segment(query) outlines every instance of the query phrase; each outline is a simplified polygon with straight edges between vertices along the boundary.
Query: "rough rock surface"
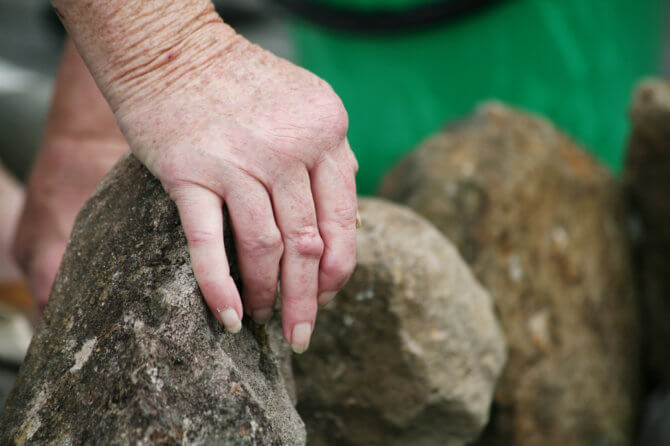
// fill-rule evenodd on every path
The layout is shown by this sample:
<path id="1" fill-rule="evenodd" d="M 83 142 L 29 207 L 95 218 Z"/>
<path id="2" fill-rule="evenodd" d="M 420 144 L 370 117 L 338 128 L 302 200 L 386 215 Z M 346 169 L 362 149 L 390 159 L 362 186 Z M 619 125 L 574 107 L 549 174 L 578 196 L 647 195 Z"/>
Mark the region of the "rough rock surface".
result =
<path id="1" fill-rule="evenodd" d="M 651 385 L 661 385 L 670 390 L 670 310 L 670 80 L 649 80 L 641 83 L 635 91 L 631 111 L 633 130 L 629 145 L 625 178 L 633 215 L 635 241 L 637 246 L 638 282 L 643 303 L 643 311 L 647 365 L 650 371 Z"/>
<path id="2" fill-rule="evenodd" d="M 321 310 L 310 349 L 306 354 L 293 358 L 298 396 L 298 409 L 307 426 L 309 445 L 459 445 L 476 438 L 486 422 L 495 385 L 505 361 L 505 344 L 489 295 L 476 281 L 454 247 L 430 224 L 410 210 L 381 200 L 360 200 L 359 207 L 364 224 L 358 233 L 358 265 L 350 281 L 329 306 Z"/>
<path id="3" fill-rule="evenodd" d="M 176 209 L 155 178 L 132 156 L 126 156 L 103 181 L 79 215 L 48 305 L 15 386 L 0 417 L 0 444 L 46 443 L 51 444 L 162 444 L 297 445 L 305 443 L 305 427 L 294 409 L 280 371 L 280 366 L 263 329 L 247 325 L 237 336 L 226 333 L 207 310 L 194 278 Z"/>
<path id="4" fill-rule="evenodd" d="M 544 120 L 492 102 L 481 107 L 471 118 L 451 126 L 428 141 L 390 172 L 382 186 L 380 195 L 408 205 L 433 223 L 455 243 L 477 277 L 494 298 L 508 343 L 508 362 L 496 392 L 492 418 L 479 444 L 506 445 L 630 444 L 639 388 L 639 330 L 629 254 L 623 194 L 608 172 Z"/>

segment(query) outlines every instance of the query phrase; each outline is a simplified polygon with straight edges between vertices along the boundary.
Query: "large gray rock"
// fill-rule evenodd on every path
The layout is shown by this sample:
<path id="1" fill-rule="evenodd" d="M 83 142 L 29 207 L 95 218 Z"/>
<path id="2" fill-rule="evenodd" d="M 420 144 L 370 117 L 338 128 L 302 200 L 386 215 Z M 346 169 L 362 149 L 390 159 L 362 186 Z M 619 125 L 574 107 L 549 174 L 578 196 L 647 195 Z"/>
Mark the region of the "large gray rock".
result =
<path id="1" fill-rule="evenodd" d="M 307 353 L 294 359 L 299 411 L 307 424 L 309 445 L 461 445 L 476 438 L 487 421 L 494 388 L 505 361 L 505 344 L 489 295 L 476 281 L 454 247 L 430 224 L 408 209 L 380 200 L 360 200 L 359 209 L 364 223 L 357 236 L 358 265 L 348 284 L 330 305 L 320 311 L 310 349 Z"/>
<path id="2" fill-rule="evenodd" d="M 133 156 L 126 156 L 101 183 L 78 217 L 71 240 L 55 282 L 49 304 L 39 326 L 15 386 L 0 417 L 0 444 L 46 443 L 51 444 L 162 444 L 297 445 L 305 443 L 305 428 L 291 402 L 276 354 L 264 329 L 248 325 L 236 336 L 225 332 L 206 308 L 191 268 L 176 208 L 156 180 Z"/>
<path id="3" fill-rule="evenodd" d="M 638 281 L 642 298 L 645 324 L 647 363 L 652 383 L 670 388 L 670 106 L 670 82 L 666 80 L 650 80 L 640 83 L 634 94 L 631 110 L 633 129 L 629 144 L 625 177 L 628 195 L 631 202 L 637 249 Z"/>
<path id="4" fill-rule="evenodd" d="M 564 445 L 587 444 L 617 445 L 630 444 L 637 406 L 639 370 L 637 305 L 633 291 L 622 190 L 609 173 L 546 121 L 495 103 L 486 105 L 468 119 L 431 138 L 390 173 L 381 188 L 381 195 L 410 206 L 444 232 L 457 246 L 477 277 L 493 296 L 508 343 L 509 359 L 495 396 L 492 420 L 479 444 L 504 445 Z"/>

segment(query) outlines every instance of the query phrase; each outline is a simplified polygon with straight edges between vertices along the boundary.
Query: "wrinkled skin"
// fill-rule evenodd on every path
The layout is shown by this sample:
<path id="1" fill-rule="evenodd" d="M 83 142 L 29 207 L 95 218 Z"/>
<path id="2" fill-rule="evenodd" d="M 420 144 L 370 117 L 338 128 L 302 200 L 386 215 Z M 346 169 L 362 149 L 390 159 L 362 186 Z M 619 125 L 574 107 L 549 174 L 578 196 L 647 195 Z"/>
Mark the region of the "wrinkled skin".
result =
<path id="1" fill-rule="evenodd" d="M 306 350 L 314 326 L 318 303 L 326 304 L 346 282 L 355 265 L 355 235 L 357 208 L 355 185 L 356 161 L 346 138 L 348 118 L 340 99 L 326 83 L 314 75 L 249 43 L 222 22 L 209 1 L 171 1 L 119 2 L 56 0 L 52 1 L 110 106 L 133 153 L 161 182 L 178 207 L 188 243 L 194 272 L 208 305 L 230 331 L 239 331 L 243 308 L 261 323 L 269 318 L 281 278 L 283 334 L 297 353 Z M 244 289 L 238 291 L 230 275 L 222 238 L 224 204 L 229 210 Z"/>
<path id="2" fill-rule="evenodd" d="M 244 286 L 243 296 L 250 314 L 267 311 L 274 302 L 280 263 L 284 327 L 290 328 L 306 321 L 313 328 L 319 294 L 336 290 L 343 286 L 355 264 L 355 223 L 356 219 L 355 160 L 346 141 L 347 119 L 341 102 L 325 83 L 309 73 L 240 39 L 235 50 L 244 53 L 244 64 L 215 65 L 200 75 L 197 83 L 162 99 L 153 97 L 141 105 L 123 104 L 116 113 L 136 155 L 158 177 L 177 204 L 188 241 L 195 274 L 211 308 L 217 312 L 233 309 L 241 318 L 242 304 L 229 272 L 221 235 L 223 228 L 221 208 L 225 202 L 230 213 Z M 160 113 L 167 108 L 176 109 L 179 113 Z M 235 322 L 229 323 L 223 314 L 223 323 L 231 327 Z M 286 338 L 291 340 L 292 333 L 285 330 Z M 198 85 L 204 79 L 207 89 Z M 218 96 L 209 95 L 211 91 L 220 92 Z"/>

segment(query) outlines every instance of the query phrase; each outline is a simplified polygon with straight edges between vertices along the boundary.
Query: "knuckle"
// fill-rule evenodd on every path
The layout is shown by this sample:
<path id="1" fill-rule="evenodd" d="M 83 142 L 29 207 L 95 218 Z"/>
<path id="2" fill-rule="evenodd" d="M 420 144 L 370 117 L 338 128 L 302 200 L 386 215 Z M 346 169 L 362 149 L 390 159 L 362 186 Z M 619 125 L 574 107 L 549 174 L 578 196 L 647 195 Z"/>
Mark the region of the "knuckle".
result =
<path id="1" fill-rule="evenodd" d="M 335 208 L 333 212 L 334 212 L 335 220 L 338 229 L 346 230 L 350 230 L 354 227 L 356 222 L 357 206 L 355 202 L 353 203 L 349 203 L 343 204 Z"/>
<path id="2" fill-rule="evenodd" d="M 155 173 L 167 194 L 177 203 L 188 201 L 193 190 L 197 189 L 202 187 L 200 181 L 204 179 L 202 175 L 203 169 L 195 166 L 187 159 L 183 156 L 179 154 L 171 154 L 160 161 Z"/>
<path id="3" fill-rule="evenodd" d="M 355 201 L 354 203 L 342 203 L 333 209 L 331 214 L 328 219 L 324 219 L 320 224 L 321 229 L 326 239 L 336 239 L 350 243 L 355 243 L 355 231 L 357 211 L 357 205 Z"/>
<path id="4" fill-rule="evenodd" d="M 320 258 L 324 250 L 324 243 L 316 226 L 307 226 L 298 231 L 287 234 L 287 245 L 300 256 L 307 257 Z"/>
<path id="5" fill-rule="evenodd" d="M 328 117 L 329 123 L 333 133 L 337 138 L 339 140 L 343 140 L 347 134 L 349 126 L 349 119 L 348 114 L 340 98 L 331 89 L 331 93 L 325 102 L 326 102 L 323 108 L 324 114 Z"/>
<path id="6" fill-rule="evenodd" d="M 334 281 L 337 288 L 344 286 L 348 279 L 354 271 L 356 264 L 355 256 L 327 256 L 322 263 L 321 268 L 324 274 L 326 274 L 330 279 Z"/>
<path id="7" fill-rule="evenodd" d="M 158 162 L 158 173 L 162 180 L 166 183 L 177 187 L 184 182 L 188 175 L 187 163 L 182 158 L 182 157 L 172 153 L 172 156 L 166 156 Z"/>
<path id="8" fill-rule="evenodd" d="M 311 117 L 314 123 L 318 123 L 319 130 L 330 137 L 334 137 L 339 142 L 345 138 L 349 127 L 349 118 L 345 106 L 340 98 L 328 83 L 323 80 L 321 85 L 307 101 L 312 104 L 312 109 L 314 112 Z"/>
<path id="9" fill-rule="evenodd" d="M 216 234 L 211 231 L 200 229 L 192 230 L 187 234 L 188 241 L 192 248 L 199 248 L 203 247 L 208 246 L 217 241 L 217 237 L 223 237 L 223 234 Z"/>
<path id="10" fill-rule="evenodd" d="M 283 243 L 281 235 L 277 228 L 269 232 L 263 233 L 250 237 L 241 237 L 239 240 L 241 251 L 250 252 L 259 255 L 265 255 L 271 253 L 281 253 L 283 250 Z"/>
<path id="11" fill-rule="evenodd" d="M 161 177 L 161 183 L 165 191 L 175 203 L 179 206 L 187 204 L 191 201 L 189 197 L 190 193 L 193 189 L 193 185 L 186 181 L 174 178 Z"/>

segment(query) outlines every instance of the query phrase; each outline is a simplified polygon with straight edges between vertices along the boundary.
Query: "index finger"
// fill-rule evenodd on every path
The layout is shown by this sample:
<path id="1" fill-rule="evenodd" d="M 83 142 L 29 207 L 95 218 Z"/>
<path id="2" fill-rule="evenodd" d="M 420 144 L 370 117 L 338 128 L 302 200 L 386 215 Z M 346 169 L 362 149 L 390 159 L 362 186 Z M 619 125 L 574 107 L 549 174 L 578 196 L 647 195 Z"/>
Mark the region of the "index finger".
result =
<path id="1" fill-rule="evenodd" d="M 210 308 L 227 330 L 234 333 L 241 330 L 242 306 L 239 292 L 231 275 L 223 238 L 223 218 L 222 199 L 212 191 L 198 186 L 190 186 L 173 193 L 177 205 L 187 241 L 194 273 L 205 300 Z"/>

